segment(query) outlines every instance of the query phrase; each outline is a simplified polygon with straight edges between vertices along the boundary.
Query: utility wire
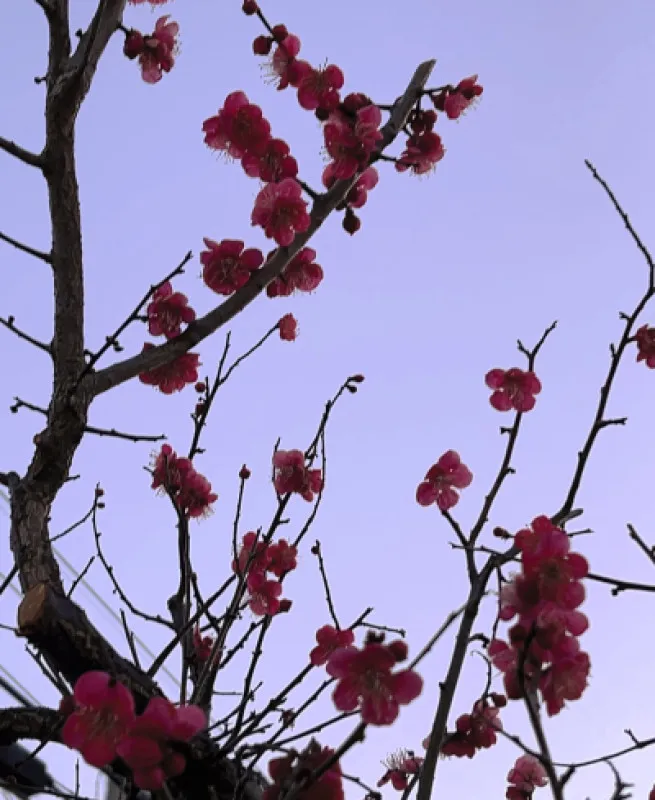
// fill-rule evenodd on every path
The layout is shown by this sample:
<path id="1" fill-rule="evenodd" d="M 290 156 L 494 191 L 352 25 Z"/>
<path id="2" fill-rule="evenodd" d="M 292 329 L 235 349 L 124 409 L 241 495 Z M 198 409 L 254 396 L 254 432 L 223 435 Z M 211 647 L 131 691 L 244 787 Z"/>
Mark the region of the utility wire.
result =
<path id="1" fill-rule="evenodd" d="M 120 629 L 123 630 L 122 621 L 120 617 L 104 598 L 97 592 L 85 578 L 81 578 L 80 585 L 84 587 L 98 604 L 108 613 Z M 53 552 L 57 558 L 69 572 L 73 580 L 79 579 L 79 574 L 72 565 L 57 548 L 53 547 Z M 141 638 L 134 634 L 134 641 L 144 653 L 153 660 L 156 658 L 156 654 L 145 644 Z M 180 683 L 178 678 L 163 664 L 162 670 L 178 689 L 180 688 Z M 2 490 L 0 490 L 0 496 L 9 507 L 10 503 L 8 495 Z M 9 586 L 18 597 L 22 596 L 20 591 L 13 582 Z M 6 576 L 0 571 L 0 581 L 4 580 Z M 4 513 L 9 516 L 8 510 L 3 507 Z"/>

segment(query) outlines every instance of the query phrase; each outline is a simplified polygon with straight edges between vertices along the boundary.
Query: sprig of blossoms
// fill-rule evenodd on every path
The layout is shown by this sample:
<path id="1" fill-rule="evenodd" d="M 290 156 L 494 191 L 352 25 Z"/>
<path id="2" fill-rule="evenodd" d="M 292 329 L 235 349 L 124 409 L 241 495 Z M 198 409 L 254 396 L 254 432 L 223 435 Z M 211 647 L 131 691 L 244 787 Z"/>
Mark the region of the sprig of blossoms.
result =
<path id="1" fill-rule="evenodd" d="M 488 653 L 495 667 L 503 673 L 505 688 L 509 699 L 523 698 L 524 689 L 539 690 L 543 699 L 548 715 L 553 716 L 562 710 L 566 702 L 580 699 L 586 687 L 590 668 L 589 654 L 581 650 L 578 639 L 590 626 L 587 617 L 578 610 L 585 598 L 585 589 L 581 581 L 588 573 L 588 563 L 583 556 L 570 550 L 570 539 L 564 531 L 558 528 L 545 515 L 534 519 L 530 528 L 521 529 L 514 537 L 515 545 L 520 549 L 522 570 L 501 590 L 499 618 L 506 621 L 519 617 L 509 632 L 509 643 L 495 638 L 489 645 Z"/>

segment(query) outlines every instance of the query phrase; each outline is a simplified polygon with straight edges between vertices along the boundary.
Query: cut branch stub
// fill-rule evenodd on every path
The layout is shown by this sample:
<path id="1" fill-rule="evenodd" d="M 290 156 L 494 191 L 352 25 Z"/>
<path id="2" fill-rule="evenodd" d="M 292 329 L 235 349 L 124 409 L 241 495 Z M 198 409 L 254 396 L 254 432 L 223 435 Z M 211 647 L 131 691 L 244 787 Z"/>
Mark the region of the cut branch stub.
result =
<path id="1" fill-rule="evenodd" d="M 41 583 L 28 590 L 19 606 L 17 623 L 19 635 L 26 637 L 35 647 L 47 655 L 48 659 L 72 686 L 84 672 L 92 670 L 105 671 L 122 683 L 133 693 L 138 711 L 142 711 L 151 697 L 164 695 L 157 683 L 135 667 L 127 660 L 118 654 L 92 624 L 82 609 L 70 599 L 56 592 L 45 583 Z"/>

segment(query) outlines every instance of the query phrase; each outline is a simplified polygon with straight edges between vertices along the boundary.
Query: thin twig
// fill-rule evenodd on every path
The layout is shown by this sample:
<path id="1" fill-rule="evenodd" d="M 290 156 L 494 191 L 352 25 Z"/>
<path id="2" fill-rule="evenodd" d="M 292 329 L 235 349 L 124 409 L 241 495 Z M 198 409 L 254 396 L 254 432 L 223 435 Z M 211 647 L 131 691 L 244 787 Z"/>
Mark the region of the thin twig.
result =
<path id="1" fill-rule="evenodd" d="M 50 345 L 40 341 L 15 326 L 13 316 L 10 316 L 6 319 L 0 317 L 0 323 L 16 335 L 21 339 L 27 342 L 51 356 L 52 352 Z"/>

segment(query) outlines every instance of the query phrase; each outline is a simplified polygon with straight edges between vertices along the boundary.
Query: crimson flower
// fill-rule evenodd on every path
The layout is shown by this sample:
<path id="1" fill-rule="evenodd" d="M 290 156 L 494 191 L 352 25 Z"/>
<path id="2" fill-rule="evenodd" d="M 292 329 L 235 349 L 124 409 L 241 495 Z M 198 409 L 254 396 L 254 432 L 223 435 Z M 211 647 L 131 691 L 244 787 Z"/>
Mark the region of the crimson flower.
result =
<path id="1" fill-rule="evenodd" d="M 287 246 L 292 243 L 297 232 L 303 232 L 308 229 L 311 221 L 307 209 L 307 203 L 302 197 L 302 189 L 296 180 L 292 178 L 285 178 L 278 183 L 272 183 L 265 185 L 257 195 L 251 217 L 252 226 L 258 225 L 263 228 L 266 236 L 275 240 L 278 245 Z"/>
<path id="2" fill-rule="evenodd" d="M 219 243 L 204 237 L 204 243 L 208 249 L 200 253 L 200 261 L 203 266 L 203 280 L 208 287 L 218 294 L 226 296 L 234 293 L 248 282 L 252 274 L 262 265 L 264 259 L 260 249 L 244 249 L 244 242 L 236 240 L 223 240 Z"/>
<path id="3" fill-rule="evenodd" d="M 180 292 L 173 292 L 171 281 L 167 281 L 155 290 L 146 311 L 149 333 L 153 336 L 165 336 L 168 340 L 177 336 L 181 333 L 181 324 L 194 322 L 197 313 L 188 305 L 188 297 Z"/>
<path id="4" fill-rule="evenodd" d="M 294 341 L 297 336 L 297 321 L 291 313 L 285 315 L 279 320 L 278 325 L 280 337 L 283 341 Z"/>
<path id="5" fill-rule="evenodd" d="M 534 757 L 530 755 L 523 755 L 518 757 L 513 767 L 509 772 L 507 776 L 507 780 L 511 785 L 507 791 L 506 797 L 510 800 L 524 800 L 524 798 L 530 798 L 535 788 L 546 786 L 548 781 L 545 769 L 541 763 Z"/>
<path id="6" fill-rule="evenodd" d="M 310 663 L 315 666 L 320 666 L 326 663 L 333 652 L 338 649 L 351 646 L 354 642 L 354 633 L 351 629 L 339 630 L 331 625 L 325 625 L 317 630 L 316 635 L 317 646 L 312 649 L 310 653 Z"/>
<path id="7" fill-rule="evenodd" d="M 63 726 L 61 735 L 63 743 L 70 748 L 79 751 L 86 762 L 97 768 L 105 767 L 116 758 L 117 746 L 132 724 L 135 718 L 134 700 L 130 691 L 123 685 L 117 682 L 108 673 L 97 671 L 90 671 L 83 674 L 75 684 L 72 698 L 74 710 L 68 716 Z"/>
<path id="8" fill-rule="evenodd" d="M 396 673 L 390 672 L 397 662 L 392 650 L 382 644 L 368 642 L 361 650 L 352 646 L 336 650 L 330 655 L 326 668 L 329 675 L 339 679 L 332 696 L 336 708 L 341 711 L 352 711 L 359 707 L 363 722 L 379 726 L 392 724 L 398 716 L 400 705 L 408 704 L 421 694 L 424 680 L 413 670 L 403 670 Z"/>
<path id="9" fill-rule="evenodd" d="M 441 511 L 447 511 L 458 503 L 459 496 L 456 490 L 466 488 L 471 484 L 473 476 L 469 469 L 461 462 L 459 454 L 453 450 L 449 450 L 441 456 L 437 462 L 427 472 L 424 481 L 417 487 L 416 498 L 418 503 L 424 507 L 435 503 Z"/>
<path id="10" fill-rule="evenodd" d="M 403 750 L 390 756 L 384 763 L 387 769 L 383 776 L 377 781 L 377 786 L 380 787 L 391 781 L 393 788 L 399 791 L 403 791 L 407 788 L 410 776 L 418 774 L 423 763 L 424 759 L 420 757 L 416 757 L 413 752 Z"/>
<path id="11" fill-rule="evenodd" d="M 637 362 L 641 361 L 645 361 L 648 368 L 655 369 L 655 327 L 651 327 L 644 325 L 637 330 L 635 337 L 637 348 Z"/>
<path id="12" fill-rule="evenodd" d="M 252 612 L 258 616 L 274 616 L 280 609 L 280 596 L 282 592 L 282 586 L 279 581 L 272 580 L 268 580 L 264 573 L 256 571 L 248 573 L 247 586 L 250 594 L 249 601 L 249 606 Z"/>
<path id="13" fill-rule="evenodd" d="M 172 361 L 156 368 L 139 374 L 139 379 L 143 384 L 155 386 L 164 394 L 172 394 L 183 389 L 188 384 L 198 382 L 198 369 L 200 365 L 199 355 L 195 353 L 185 353 Z M 151 343 L 145 343 L 141 352 L 146 352 L 156 346 Z"/>
<path id="14" fill-rule="evenodd" d="M 339 179 L 348 179 L 366 166 L 382 135 L 379 129 L 382 119 L 380 109 L 371 103 L 369 99 L 362 95 L 351 94 L 347 96 L 341 106 L 330 114 L 324 126 L 324 138 L 326 150 L 334 162 L 334 176 Z"/>
<path id="15" fill-rule="evenodd" d="M 306 788 L 298 788 L 298 784 L 294 779 L 300 775 L 308 775 L 321 767 L 335 752 L 331 749 L 320 745 L 316 740 L 312 739 L 306 748 L 299 753 L 293 750 L 288 754 L 282 757 L 272 759 L 268 765 L 268 771 L 272 781 L 265 789 L 263 795 L 263 800 L 278 800 L 284 797 L 294 785 L 298 791 L 297 800 L 344 800 L 344 794 L 341 768 L 338 761 L 322 774 L 319 779 Z"/>
<path id="16" fill-rule="evenodd" d="M 285 574 L 295 569 L 297 565 L 297 548 L 289 544 L 286 539 L 280 539 L 277 543 L 271 544 L 268 549 L 269 563 L 266 569 L 273 573 L 276 577 L 280 578 Z"/>
<path id="17" fill-rule="evenodd" d="M 242 546 L 238 554 L 238 559 L 232 562 L 232 570 L 243 574 L 248 567 L 249 572 L 266 572 L 270 560 L 269 549 L 268 545 L 260 541 L 256 532 L 250 531 L 243 536 L 242 542 Z"/>
<path id="18" fill-rule="evenodd" d="M 186 767 L 186 759 L 183 754 L 171 748 L 170 743 L 190 741 L 192 737 L 206 727 L 207 719 L 203 710 L 199 706 L 189 705 L 176 707 L 165 698 L 155 697 L 150 700 L 143 714 L 136 719 L 128 735 L 122 739 L 117 748 L 118 754 L 132 770 L 135 785 L 139 788 L 154 791 L 162 788 L 166 779 L 176 777 L 182 774 Z"/>
<path id="19" fill-rule="evenodd" d="M 278 494 L 298 493 L 308 502 L 312 501 L 315 493 L 321 491 L 323 483 L 320 469 L 310 469 L 305 466 L 305 455 L 299 450 L 284 451 L 279 450 L 273 455 L 274 477 L 274 487 Z"/>
<path id="20" fill-rule="evenodd" d="M 260 107 L 250 103 L 246 94 L 240 90 L 228 95 L 223 106 L 216 116 L 209 118 L 203 123 L 204 141 L 212 149 L 224 151 L 233 158 L 242 159 L 246 154 L 261 156 L 265 153 L 271 136 L 270 124 L 264 117 Z"/>
<path id="21" fill-rule="evenodd" d="M 521 413 L 529 411 L 535 406 L 535 395 L 541 392 L 541 383 L 534 372 L 522 370 L 518 368 L 513 368 L 508 370 L 494 369 L 487 373 L 485 380 L 487 386 L 494 390 L 490 398 L 491 405 L 498 411 L 507 411 L 513 409 Z"/>
<path id="22" fill-rule="evenodd" d="M 474 75 L 460 81 L 456 87 L 450 86 L 435 94 L 431 98 L 436 109 L 440 111 L 444 111 L 449 119 L 456 119 L 460 117 L 462 113 L 468 109 L 473 103 L 483 92 L 483 87 L 477 83 L 478 75 Z"/>
<path id="23" fill-rule="evenodd" d="M 310 292 L 316 289 L 323 279 L 324 274 L 320 265 L 315 263 L 316 253 L 313 249 L 306 247 L 300 250 L 283 270 L 280 275 L 267 286 L 267 297 L 289 296 L 295 292 Z"/>
<path id="24" fill-rule="evenodd" d="M 157 20 L 153 33 L 149 36 L 143 36 L 143 49 L 139 56 L 139 63 L 144 81 L 153 84 L 161 80 L 163 72 L 170 72 L 174 64 L 175 56 L 178 49 L 177 36 L 179 32 L 179 25 L 175 22 L 168 22 L 170 15 L 165 15 Z"/>
<path id="25" fill-rule="evenodd" d="M 189 459 L 178 457 L 169 444 L 164 444 L 155 458 L 151 488 L 156 489 L 163 489 L 171 498 L 182 513 L 189 518 L 195 518 L 203 516 L 209 511 L 209 507 L 217 500 L 217 495 L 211 491 L 211 484 L 204 476 L 197 472 Z"/>
<path id="26" fill-rule="evenodd" d="M 296 159 L 290 155 L 289 145 L 281 139 L 272 138 L 268 140 L 264 153 L 260 155 L 247 153 L 243 156 L 242 165 L 245 172 L 249 177 L 258 178 L 267 183 L 278 182 L 286 178 L 296 178 L 298 171 L 298 165 Z"/>
<path id="27" fill-rule="evenodd" d="M 320 69 L 315 69 L 307 65 L 306 69 L 301 68 L 297 82 L 298 92 L 298 102 L 303 109 L 312 111 L 318 108 L 327 111 L 333 111 L 340 103 L 339 90 L 344 86 L 344 76 L 342 70 L 333 64 Z"/>

